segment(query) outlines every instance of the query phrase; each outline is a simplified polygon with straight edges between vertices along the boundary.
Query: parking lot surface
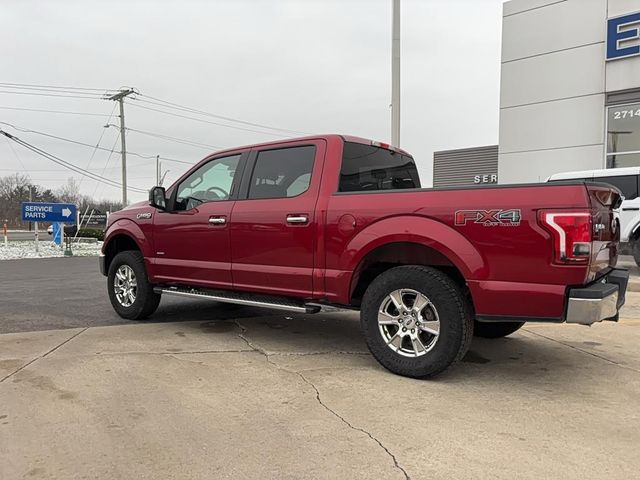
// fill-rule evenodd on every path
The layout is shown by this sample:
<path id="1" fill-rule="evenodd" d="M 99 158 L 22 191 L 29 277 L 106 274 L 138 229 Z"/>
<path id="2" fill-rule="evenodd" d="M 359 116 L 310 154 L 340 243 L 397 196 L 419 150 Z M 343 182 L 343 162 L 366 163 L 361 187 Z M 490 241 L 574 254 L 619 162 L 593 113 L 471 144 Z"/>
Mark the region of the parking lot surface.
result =
<path id="1" fill-rule="evenodd" d="M 475 340 L 464 361 L 436 380 L 420 381 L 395 376 L 382 369 L 368 353 L 360 335 L 356 313 L 288 316 L 271 312 L 260 317 L 214 319 L 215 307 L 181 306 L 180 315 L 196 314 L 197 321 L 168 322 L 72 328 L 0 335 L 0 462 L 2 479 L 38 478 L 289 479 L 313 478 L 510 479 L 635 479 L 640 468 L 637 448 L 640 443 L 640 294 L 631 293 L 620 324 L 603 323 L 592 327 L 531 324 L 510 337 L 498 340 Z"/>
<path id="2" fill-rule="evenodd" d="M 0 261 L 0 333 L 111 325 L 133 323 L 117 316 L 110 305 L 106 288 L 106 278 L 99 273 L 97 257 L 71 257 Z M 155 322 L 241 318 L 252 316 L 260 316 L 270 313 L 262 309 L 216 304 L 207 301 L 164 298 L 158 310 L 149 320 Z"/>

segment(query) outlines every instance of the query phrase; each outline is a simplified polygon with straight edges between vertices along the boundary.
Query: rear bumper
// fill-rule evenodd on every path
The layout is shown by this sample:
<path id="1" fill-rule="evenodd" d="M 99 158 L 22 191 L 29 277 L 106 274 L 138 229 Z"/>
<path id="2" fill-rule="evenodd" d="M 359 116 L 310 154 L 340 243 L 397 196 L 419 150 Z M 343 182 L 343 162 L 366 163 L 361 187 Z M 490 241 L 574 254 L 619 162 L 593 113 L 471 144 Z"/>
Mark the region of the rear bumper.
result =
<path id="1" fill-rule="evenodd" d="M 570 289 L 568 295 L 566 322 L 576 324 L 588 325 L 605 320 L 617 320 L 620 308 L 624 305 L 629 274 L 627 270 L 615 269 L 596 283 L 583 287 Z"/>

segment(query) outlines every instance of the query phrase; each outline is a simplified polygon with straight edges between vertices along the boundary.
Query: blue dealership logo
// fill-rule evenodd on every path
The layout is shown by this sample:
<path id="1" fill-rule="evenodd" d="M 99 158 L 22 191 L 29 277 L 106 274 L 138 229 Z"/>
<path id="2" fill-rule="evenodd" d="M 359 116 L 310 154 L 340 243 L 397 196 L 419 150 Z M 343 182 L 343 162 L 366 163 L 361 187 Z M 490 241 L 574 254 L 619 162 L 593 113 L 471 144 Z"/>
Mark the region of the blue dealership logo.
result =
<path id="1" fill-rule="evenodd" d="M 640 12 L 635 13 L 609 19 L 607 33 L 607 60 L 611 60 L 640 55 Z"/>

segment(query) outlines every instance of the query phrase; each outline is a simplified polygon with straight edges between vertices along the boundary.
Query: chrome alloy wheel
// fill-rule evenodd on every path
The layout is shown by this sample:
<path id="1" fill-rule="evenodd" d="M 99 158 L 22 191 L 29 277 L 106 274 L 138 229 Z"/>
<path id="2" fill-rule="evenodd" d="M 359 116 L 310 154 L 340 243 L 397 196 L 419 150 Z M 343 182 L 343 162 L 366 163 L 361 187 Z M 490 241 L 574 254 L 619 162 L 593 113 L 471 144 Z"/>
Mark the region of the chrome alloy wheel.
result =
<path id="1" fill-rule="evenodd" d="M 438 339 L 440 331 L 440 321 L 437 311 L 434 306 L 426 296 L 415 290 L 409 289 L 400 289 L 394 291 L 385 297 L 380 306 L 378 314 L 378 323 L 380 332 L 388 347 L 398 354 L 408 357 L 419 357 L 432 350 Z"/>
<path id="2" fill-rule="evenodd" d="M 135 273 L 129 265 L 121 265 L 116 272 L 114 280 L 114 286 L 113 286 L 116 297 L 119 303 L 124 307 L 130 307 L 135 302 L 137 291 L 137 285 Z"/>

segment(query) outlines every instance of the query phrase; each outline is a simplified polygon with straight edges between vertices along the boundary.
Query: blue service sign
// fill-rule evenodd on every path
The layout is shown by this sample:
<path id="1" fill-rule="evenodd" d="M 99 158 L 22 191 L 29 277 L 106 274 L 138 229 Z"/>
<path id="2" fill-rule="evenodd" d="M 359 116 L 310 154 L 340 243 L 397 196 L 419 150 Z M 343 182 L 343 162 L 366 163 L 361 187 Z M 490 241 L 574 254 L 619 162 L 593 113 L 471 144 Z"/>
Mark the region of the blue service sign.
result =
<path id="1" fill-rule="evenodd" d="M 52 222 L 76 223 L 77 209 L 74 204 L 56 203 L 22 202 L 22 221 L 29 221 Z"/>
<path id="2" fill-rule="evenodd" d="M 607 51 L 606 56 L 607 60 L 614 60 L 633 56 L 640 55 L 640 12 L 633 13 L 609 19 L 607 25 Z"/>

